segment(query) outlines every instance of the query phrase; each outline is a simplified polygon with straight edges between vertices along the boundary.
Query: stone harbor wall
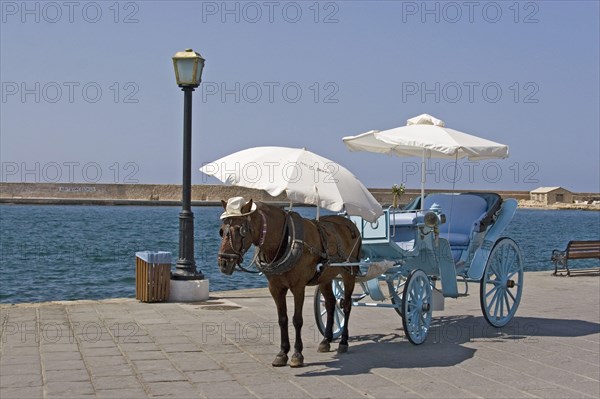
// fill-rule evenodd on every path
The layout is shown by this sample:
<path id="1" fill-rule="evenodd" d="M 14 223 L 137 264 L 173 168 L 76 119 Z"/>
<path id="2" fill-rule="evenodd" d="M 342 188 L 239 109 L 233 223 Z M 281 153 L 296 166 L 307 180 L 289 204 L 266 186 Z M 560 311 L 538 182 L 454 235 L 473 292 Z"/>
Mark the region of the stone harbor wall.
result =
<path id="1" fill-rule="evenodd" d="M 97 184 L 75 183 L 0 183 L 0 201 L 4 202 L 55 203 L 112 203 L 116 204 L 143 203 L 160 205 L 165 204 L 179 203 L 182 195 L 181 185 L 130 184 Z M 242 196 L 262 201 L 267 200 L 277 202 L 287 201 L 285 194 L 276 197 L 272 197 L 264 191 L 223 185 L 192 185 L 192 202 L 220 203 L 221 198 L 225 200 L 234 196 Z"/>
<path id="2" fill-rule="evenodd" d="M 76 183 L 0 183 L 0 203 L 61 204 L 95 204 L 118 205 L 179 205 L 182 193 L 180 185 L 160 184 L 98 184 Z M 232 186 L 218 185 L 192 185 L 192 204 L 197 205 L 218 205 L 222 201 L 234 196 L 239 196 L 260 201 L 284 204 L 288 202 L 285 192 L 277 197 L 273 197 L 264 191 Z M 392 197 L 391 188 L 371 188 L 370 191 L 377 200 L 385 206 L 392 204 Z M 533 206 L 526 202 L 529 198 L 529 191 L 496 191 L 504 198 L 514 198 L 518 200 L 525 206 Z M 419 189 L 407 189 L 400 202 L 405 204 L 421 194 Z M 437 190 L 426 190 L 427 194 Z M 575 193 L 574 198 L 579 199 L 579 195 Z"/>

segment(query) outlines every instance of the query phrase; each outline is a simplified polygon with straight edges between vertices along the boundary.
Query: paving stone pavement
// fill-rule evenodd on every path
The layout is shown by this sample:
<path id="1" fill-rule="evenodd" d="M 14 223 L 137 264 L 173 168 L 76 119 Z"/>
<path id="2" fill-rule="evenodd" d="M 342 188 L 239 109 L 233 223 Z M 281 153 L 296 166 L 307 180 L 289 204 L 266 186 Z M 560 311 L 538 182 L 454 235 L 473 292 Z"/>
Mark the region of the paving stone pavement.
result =
<path id="1" fill-rule="evenodd" d="M 270 364 L 279 348 L 279 337 L 274 304 L 266 289 L 219 292 L 212 293 L 209 301 L 198 303 L 141 303 L 133 299 L 39 303 L 0 306 L 2 327 L 0 355 L 0 398 L 139 398 L 154 397 L 201 398 L 461 398 L 600 397 L 600 278 L 596 276 L 554 277 L 548 272 L 526 273 L 524 294 L 517 316 L 508 326 L 498 330 L 487 325 L 480 311 L 478 284 L 471 284 L 469 297 L 446 300 L 445 311 L 435 312 L 431 330 L 425 343 L 419 346 L 411 345 L 404 335 L 400 318 L 393 309 L 353 308 L 350 324 L 350 352 L 340 355 L 335 352 L 317 353 L 316 349 L 321 337 L 314 322 L 312 288 L 307 290 L 303 336 L 306 366 L 302 368 L 273 368 Z M 290 297 L 288 311 L 293 308 Z"/>

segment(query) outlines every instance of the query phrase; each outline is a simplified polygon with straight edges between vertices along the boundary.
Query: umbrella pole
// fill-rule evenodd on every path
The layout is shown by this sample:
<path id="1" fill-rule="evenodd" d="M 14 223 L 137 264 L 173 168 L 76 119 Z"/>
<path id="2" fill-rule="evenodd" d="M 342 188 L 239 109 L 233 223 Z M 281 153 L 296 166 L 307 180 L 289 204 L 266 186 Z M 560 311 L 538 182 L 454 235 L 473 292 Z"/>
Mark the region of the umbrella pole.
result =
<path id="1" fill-rule="evenodd" d="M 421 210 L 424 210 L 424 201 L 425 193 L 424 195 L 425 179 L 425 175 L 426 177 L 425 170 L 425 159 L 426 149 L 423 149 L 421 167 L 421 195 L 420 206 Z"/>
<path id="2" fill-rule="evenodd" d="M 320 200 L 318 190 L 318 189 L 315 185 L 315 190 L 317 198 L 316 205 L 317 205 L 316 220 L 319 221 L 320 213 Z"/>

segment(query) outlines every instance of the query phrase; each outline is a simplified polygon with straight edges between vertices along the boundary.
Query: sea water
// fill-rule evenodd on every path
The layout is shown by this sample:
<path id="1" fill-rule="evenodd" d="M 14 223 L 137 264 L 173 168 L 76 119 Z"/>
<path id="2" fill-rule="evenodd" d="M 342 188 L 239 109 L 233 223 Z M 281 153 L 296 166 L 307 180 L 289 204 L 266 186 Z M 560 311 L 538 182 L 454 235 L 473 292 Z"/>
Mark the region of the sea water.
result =
<path id="1" fill-rule="evenodd" d="M 0 302 L 9 303 L 85 299 L 96 299 L 135 296 L 135 251 L 171 251 L 174 262 L 178 254 L 179 207 L 44 205 L 0 205 Z M 600 212 L 568 210 L 543 210 L 519 209 L 504 234 L 516 240 L 524 254 L 525 271 L 554 270 L 550 258 L 553 249 L 564 249 L 569 240 L 600 240 Z M 265 276 L 235 272 L 231 277 L 219 273 L 216 261 L 220 239 L 219 234 L 221 207 L 194 207 L 195 221 L 195 252 L 197 267 L 210 281 L 210 291 L 266 287 Z M 598 259 L 572 261 L 572 267 L 600 267 Z M 296 208 L 303 216 L 315 217 L 316 208 Z M 245 264 L 249 263 L 253 250 L 246 255 Z"/>

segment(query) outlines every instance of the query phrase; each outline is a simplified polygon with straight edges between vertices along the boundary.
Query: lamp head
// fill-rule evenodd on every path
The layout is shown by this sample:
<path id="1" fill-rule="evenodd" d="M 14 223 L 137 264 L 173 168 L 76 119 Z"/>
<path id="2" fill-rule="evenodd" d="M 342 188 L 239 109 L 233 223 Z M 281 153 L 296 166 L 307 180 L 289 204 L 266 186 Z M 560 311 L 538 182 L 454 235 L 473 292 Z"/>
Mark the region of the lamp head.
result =
<path id="1" fill-rule="evenodd" d="M 184 51 L 178 52 L 172 57 L 177 83 L 179 87 L 190 87 L 194 88 L 198 87 L 201 81 L 201 77 L 205 62 L 205 60 L 200 54 L 195 52 L 191 49 L 187 49 Z"/>
<path id="2" fill-rule="evenodd" d="M 424 222 L 427 227 L 432 228 L 436 227 L 439 223 L 438 215 L 434 212 L 427 212 L 424 216 Z"/>

